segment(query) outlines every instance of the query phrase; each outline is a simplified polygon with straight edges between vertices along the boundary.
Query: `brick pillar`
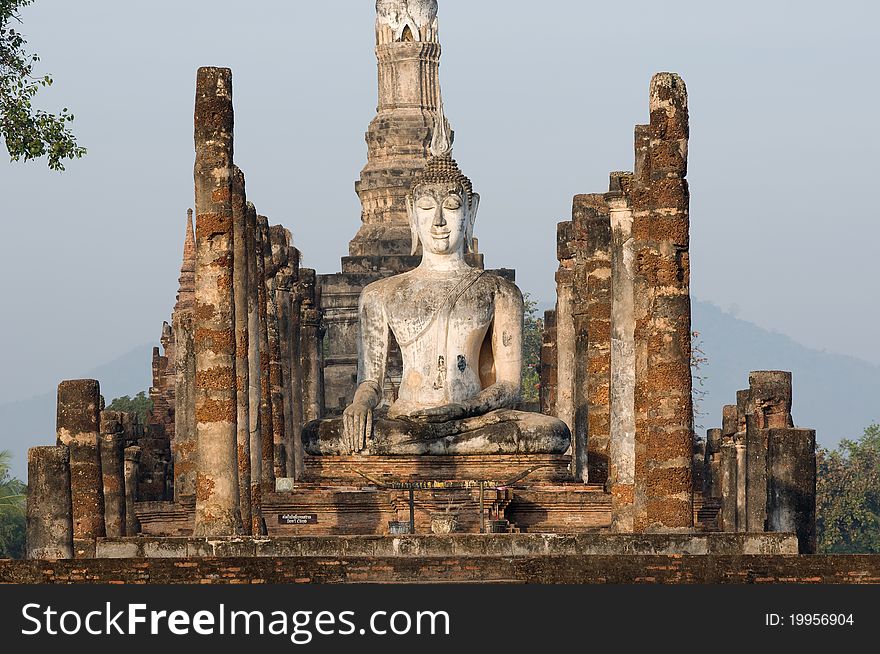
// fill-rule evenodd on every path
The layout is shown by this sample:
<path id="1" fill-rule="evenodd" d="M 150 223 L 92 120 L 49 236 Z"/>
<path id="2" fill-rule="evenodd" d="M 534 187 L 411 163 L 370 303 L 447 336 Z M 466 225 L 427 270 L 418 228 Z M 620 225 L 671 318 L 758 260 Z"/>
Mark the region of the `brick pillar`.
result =
<path id="1" fill-rule="evenodd" d="M 248 221 L 245 177 L 241 170 L 236 166 L 233 173 L 232 189 L 233 261 L 233 286 L 235 329 L 235 363 L 237 422 L 237 448 L 239 495 L 242 526 L 246 534 L 252 532 L 251 486 L 250 423 L 249 363 L 248 286 L 248 260 L 250 253 L 247 249 L 246 233 Z"/>
<path id="2" fill-rule="evenodd" d="M 195 284 L 196 250 L 192 209 L 187 211 L 187 223 L 177 302 L 172 318 L 173 332 L 175 343 L 175 363 L 177 374 L 177 386 L 175 390 L 175 433 L 172 445 L 174 461 L 174 500 L 180 502 L 185 500 L 194 501 L 195 495 L 197 439 L 195 417 L 195 378 L 196 368 L 194 342 L 193 311 L 195 299 Z"/>
<path id="3" fill-rule="evenodd" d="M 73 559 L 73 531 L 71 493 L 70 457 L 68 448 L 63 446 L 33 447 L 28 452 L 28 482 L 26 516 L 27 558 L 44 560 Z"/>
<path id="4" fill-rule="evenodd" d="M 814 430 L 790 428 L 770 428 L 769 433 L 768 464 L 768 531 L 796 533 L 799 541 L 799 553 L 804 554 L 816 553 L 816 445 L 816 434 Z"/>
<path id="5" fill-rule="evenodd" d="M 260 346 L 263 321 L 260 317 L 260 300 L 259 289 L 262 285 L 258 270 L 257 241 L 257 213 L 253 204 L 247 203 L 246 241 L 248 272 L 248 344 L 249 388 L 248 392 L 249 410 L 250 454 L 251 473 L 250 486 L 251 520 L 250 530 L 253 535 L 260 535 L 266 532 L 262 516 L 261 488 L 262 468 L 262 427 L 261 404 L 261 355 Z"/>
<path id="6" fill-rule="evenodd" d="M 125 511 L 126 520 L 125 525 L 125 536 L 134 536 L 140 533 L 140 524 L 136 514 L 135 505 L 138 498 L 137 494 L 141 448 L 137 446 L 125 447 L 124 454 L 124 477 Z"/>
<path id="7" fill-rule="evenodd" d="M 125 536 L 124 458 L 125 436 L 121 413 L 109 411 L 102 411 L 100 417 L 101 444 L 100 448 L 105 514 L 105 525 L 106 537 L 117 538 Z"/>
<path id="8" fill-rule="evenodd" d="M 195 345 L 196 368 L 195 388 L 196 392 L 197 470 L 194 536 L 201 537 L 238 535 L 242 533 L 238 480 L 235 322 L 233 288 L 233 215 L 232 207 L 233 135 L 232 79 L 230 70 L 223 68 L 200 68 L 198 72 L 195 114 L 195 131 L 196 267 Z"/>
<path id="9" fill-rule="evenodd" d="M 269 366 L 270 398 L 272 410 L 273 460 L 273 480 L 286 476 L 285 471 L 284 431 L 285 421 L 283 402 L 283 378 L 281 362 L 281 349 L 279 329 L 279 316 L 276 290 L 278 285 L 277 274 L 283 263 L 281 259 L 278 228 L 283 229 L 279 226 L 268 227 L 264 247 L 264 253 L 266 280 L 267 316 L 267 329 L 269 353 Z"/>
<path id="10" fill-rule="evenodd" d="M 294 272 L 295 281 L 290 298 L 290 330 L 288 337 L 290 344 L 290 369 L 291 373 L 290 386 L 293 398 L 293 402 L 291 407 L 293 422 L 293 445 L 294 459 L 293 475 L 295 479 L 301 479 L 305 469 L 305 455 L 302 442 L 302 429 L 305 422 L 305 405 L 303 395 L 302 336 L 303 285 L 300 276 L 300 262 L 302 258 L 300 251 L 291 246 L 290 251 L 290 261 L 294 262 L 291 267 Z"/>
<path id="11" fill-rule="evenodd" d="M 558 363 L 556 342 L 557 336 L 556 310 L 547 310 L 544 314 L 542 340 L 540 378 L 540 398 L 541 412 L 546 415 L 556 415 L 557 408 L 556 404 L 558 371 L 557 367 Z"/>
<path id="12" fill-rule="evenodd" d="M 692 475 L 691 470 L 693 431 L 691 360 L 691 327 L 689 281 L 689 192 L 685 178 L 687 170 L 688 117 L 686 88 L 682 80 L 675 74 L 661 73 L 652 77 L 650 93 L 651 107 L 648 185 L 636 175 L 633 194 L 635 211 L 633 225 L 637 270 L 634 281 L 636 361 L 636 484 L 639 488 L 636 497 L 635 531 L 687 532 L 693 529 Z"/>
<path id="13" fill-rule="evenodd" d="M 572 444 L 570 450 L 572 458 L 572 475 L 577 473 L 577 461 L 586 459 L 585 443 L 577 441 L 575 414 L 575 387 L 576 330 L 574 313 L 575 307 L 574 289 L 575 259 L 573 248 L 573 225 L 571 220 L 557 224 L 557 256 L 559 267 L 556 274 L 557 296 L 556 312 L 557 384 L 557 417 L 567 424 L 572 433 Z"/>
<path id="14" fill-rule="evenodd" d="M 302 384 L 304 422 L 320 419 L 324 411 L 324 391 L 322 377 L 322 359 L 321 348 L 323 336 L 322 332 L 320 307 L 316 284 L 316 272 L 311 269 L 300 269 L 300 280 L 303 291 L 303 301 L 301 309 L 300 356 L 303 379 Z"/>
<path id="15" fill-rule="evenodd" d="M 255 248 L 257 264 L 259 313 L 260 323 L 259 345 L 260 353 L 260 381 L 261 385 L 260 406 L 261 430 L 261 493 L 275 492 L 273 419 L 270 375 L 269 316 L 266 264 L 272 261 L 267 262 L 265 254 L 269 237 L 268 218 L 258 215 Z"/>
<path id="16" fill-rule="evenodd" d="M 293 273 L 289 257 L 291 233 L 279 224 L 270 228 L 273 261 L 277 267 L 274 279 L 274 295 L 278 343 L 277 352 L 277 361 L 273 362 L 277 369 L 276 378 L 278 385 L 278 399 L 282 421 L 280 438 L 276 443 L 278 453 L 277 468 L 279 477 L 290 478 L 294 477 L 295 459 L 293 436 L 294 429 L 293 425 L 290 354 L 290 326 L 291 292 L 293 284 Z M 273 368 L 270 362 L 270 380 Z"/>
<path id="17" fill-rule="evenodd" d="M 575 195 L 573 206 L 573 226 L 576 243 L 583 244 L 578 249 L 576 297 L 577 301 L 575 311 L 577 334 L 576 341 L 585 347 L 578 346 L 576 369 L 576 388 L 578 392 L 578 407 L 576 413 L 576 427 L 586 445 L 586 460 L 581 478 L 592 483 L 605 484 L 608 479 L 610 435 L 611 327 L 612 305 L 611 274 L 611 224 L 609 207 L 603 194 Z M 586 407 L 580 402 L 581 388 Z"/>
<path id="18" fill-rule="evenodd" d="M 300 251 L 290 246 L 288 256 L 288 272 L 290 279 L 290 286 L 287 296 L 287 305 L 284 309 L 287 317 L 284 341 L 289 345 L 285 357 L 285 379 L 289 380 L 285 386 L 286 398 L 292 431 L 288 436 L 287 451 L 291 457 L 288 462 L 288 474 L 295 479 L 300 479 L 304 471 L 304 454 L 301 439 L 301 432 L 304 421 L 303 408 L 301 356 L 300 348 L 301 320 L 301 291 L 299 281 Z"/>
<path id="19" fill-rule="evenodd" d="M 70 468 L 74 558 L 95 558 L 96 538 L 105 536 L 103 485 L 101 467 L 99 430 L 101 401 L 99 385 L 96 380 L 63 381 L 58 388 L 57 415 L 57 444 L 67 446 L 70 451 Z"/>

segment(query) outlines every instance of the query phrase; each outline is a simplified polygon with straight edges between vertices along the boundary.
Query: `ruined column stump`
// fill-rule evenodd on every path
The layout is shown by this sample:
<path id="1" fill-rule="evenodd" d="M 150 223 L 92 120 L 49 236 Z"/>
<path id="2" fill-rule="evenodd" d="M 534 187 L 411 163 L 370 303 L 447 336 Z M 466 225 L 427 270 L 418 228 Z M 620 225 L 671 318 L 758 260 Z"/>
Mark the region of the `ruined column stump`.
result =
<path id="1" fill-rule="evenodd" d="M 68 448 L 64 446 L 32 447 L 28 452 L 27 532 L 27 558 L 44 560 L 73 559 L 73 531 L 70 477 L 70 460 Z"/>
<path id="2" fill-rule="evenodd" d="M 800 554 L 815 554 L 817 549 L 816 520 L 816 432 L 809 429 L 775 428 L 769 430 L 768 447 L 768 530 L 774 532 L 793 532 L 797 534 Z"/>
<path id="3" fill-rule="evenodd" d="M 124 452 L 125 442 L 124 426 L 119 412 L 103 411 L 100 418 L 101 422 L 101 443 L 100 448 L 104 498 L 106 536 L 112 538 L 125 536 L 126 513 L 125 506 Z"/>
<path id="4" fill-rule="evenodd" d="M 58 388 L 56 429 L 58 444 L 68 447 L 70 452 L 70 488 L 73 522 L 73 536 L 74 558 L 94 558 L 96 538 L 105 536 L 103 484 L 100 449 L 100 420 L 101 400 L 99 384 L 96 380 L 71 380 L 62 382 Z"/>

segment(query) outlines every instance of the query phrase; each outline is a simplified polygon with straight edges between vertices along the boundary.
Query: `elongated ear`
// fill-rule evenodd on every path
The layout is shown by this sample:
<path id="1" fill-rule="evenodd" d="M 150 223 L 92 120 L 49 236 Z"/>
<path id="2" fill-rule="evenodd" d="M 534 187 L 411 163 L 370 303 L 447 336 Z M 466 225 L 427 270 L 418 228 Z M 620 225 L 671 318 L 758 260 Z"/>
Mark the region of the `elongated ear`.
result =
<path id="1" fill-rule="evenodd" d="M 414 256 L 417 254 L 420 242 L 416 221 L 416 214 L 414 204 L 414 197 L 411 195 L 407 195 L 406 198 L 405 203 L 411 231 L 411 255 Z"/>
<path id="2" fill-rule="evenodd" d="M 480 202 L 480 197 L 478 193 L 473 193 L 471 198 L 468 221 L 466 235 L 466 250 L 471 253 L 474 252 L 473 239 L 474 226 Z"/>

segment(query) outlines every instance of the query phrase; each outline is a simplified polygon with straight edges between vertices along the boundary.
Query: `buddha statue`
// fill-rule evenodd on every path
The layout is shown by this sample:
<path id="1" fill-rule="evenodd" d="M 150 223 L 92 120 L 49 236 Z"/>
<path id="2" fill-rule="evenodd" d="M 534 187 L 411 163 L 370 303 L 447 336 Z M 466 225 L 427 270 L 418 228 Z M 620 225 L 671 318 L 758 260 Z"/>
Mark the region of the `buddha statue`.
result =
<path id="1" fill-rule="evenodd" d="M 464 256 L 473 249 L 473 230 L 480 199 L 452 157 L 450 130 L 440 108 L 427 165 L 416 179 L 407 201 L 414 256 L 421 245 L 422 263 L 413 270 L 372 283 L 363 290 L 359 305 L 358 386 L 352 403 L 339 418 L 311 422 L 303 431 L 304 450 L 311 455 L 390 454 L 407 455 L 566 453 L 572 436 L 564 422 L 546 415 L 514 410 L 520 400 L 524 304 L 522 294 L 515 284 L 495 274 L 471 267 Z M 397 398 L 390 406 L 381 406 L 391 333 L 401 350 L 403 370 Z"/>

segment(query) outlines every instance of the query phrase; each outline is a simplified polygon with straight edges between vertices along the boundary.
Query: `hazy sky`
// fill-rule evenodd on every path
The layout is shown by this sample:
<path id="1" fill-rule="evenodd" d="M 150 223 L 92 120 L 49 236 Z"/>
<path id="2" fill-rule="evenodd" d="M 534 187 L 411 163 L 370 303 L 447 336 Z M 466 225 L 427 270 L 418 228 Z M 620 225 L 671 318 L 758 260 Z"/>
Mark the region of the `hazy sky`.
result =
<path id="1" fill-rule="evenodd" d="M 605 191 L 608 171 L 632 168 L 632 125 L 647 121 L 648 80 L 658 70 L 678 71 L 688 84 L 691 110 L 692 286 L 695 295 L 811 346 L 880 362 L 878 293 L 880 224 L 876 196 L 880 134 L 876 128 L 879 3 L 866 1 L 808 2 L 585 2 L 581 0 L 440 0 L 441 76 L 447 113 L 456 131 L 455 157 L 483 197 L 476 232 L 489 267 L 516 267 L 520 286 L 542 302 L 554 300 L 555 224 L 569 218 L 573 194 Z M 334 273 L 359 225 L 359 203 L 352 187 L 366 159 L 364 132 L 376 109 L 373 0 L 297 1 L 156 0 L 149 2 L 39 0 L 24 12 L 23 33 L 57 83 L 38 99 L 45 109 L 68 107 L 76 114 L 75 131 L 90 154 L 58 175 L 41 163 L 0 163 L 0 289 L 2 293 L 0 402 L 38 393 L 148 341 L 156 340 L 175 300 L 186 209 L 193 204 L 192 118 L 195 72 L 201 64 L 232 67 L 236 116 L 235 158 L 247 176 L 248 195 L 262 213 L 290 228 L 308 266 Z"/>

